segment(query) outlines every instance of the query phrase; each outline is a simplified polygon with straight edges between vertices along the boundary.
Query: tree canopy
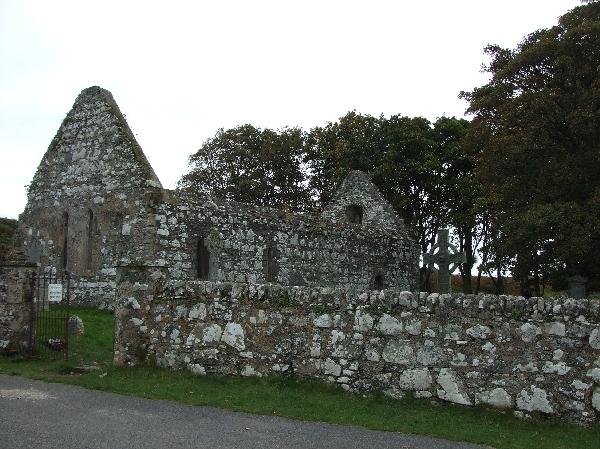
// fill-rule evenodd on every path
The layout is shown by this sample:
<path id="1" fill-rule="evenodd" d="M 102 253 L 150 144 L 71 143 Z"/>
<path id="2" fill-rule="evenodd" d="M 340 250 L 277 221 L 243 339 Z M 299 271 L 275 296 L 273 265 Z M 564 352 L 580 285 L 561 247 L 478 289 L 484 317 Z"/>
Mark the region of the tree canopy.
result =
<path id="1" fill-rule="evenodd" d="M 331 198 L 334 190 L 350 170 L 366 171 L 418 241 L 423 253 L 434 243 L 438 229 L 450 226 L 455 241 L 467 255 L 467 262 L 461 265 L 463 291 L 471 292 L 471 272 L 479 257 L 479 271 L 493 276 L 498 294 L 503 291 L 502 273 L 509 270 L 520 283 L 523 293 L 540 294 L 542 287 L 551 280 L 556 288 L 564 288 L 567 276 L 580 275 L 596 281 L 595 289 L 600 288 L 600 179 L 600 2 L 586 2 L 561 17 L 556 26 L 531 33 L 513 50 L 490 44 L 485 50 L 490 62 L 483 69 L 491 76 L 488 83 L 460 95 L 468 101 L 472 121 L 442 116 L 433 123 L 423 117 L 385 116 L 376 117 L 352 111 L 333 122 L 305 131 L 298 128 L 271 130 L 245 125 L 219 132 L 190 157 L 191 171 L 181 179 L 178 187 L 238 201 L 283 208 L 296 212 L 319 211 Z M 422 268 L 422 287 L 427 289 L 428 271 Z"/>
<path id="2" fill-rule="evenodd" d="M 306 175 L 303 170 L 304 148 L 304 134 L 299 128 L 288 128 L 276 131 L 268 129 L 263 130 L 247 124 L 226 130 L 220 129 L 213 138 L 207 140 L 201 148 L 189 158 L 191 170 L 181 178 L 178 185 L 180 189 L 212 195 L 225 199 L 271 207 L 286 209 L 297 212 L 305 210 L 310 206 L 310 196 L 305 180 Z"/>
<path id="3" fill-rule="evenodd" d="M 557 26 L 531 33 L 513 50 L 493 45 L 485 48 L 491 62 L 484 69 L 492 76 L 488 84 L 461 95 L 470 102 L 469 111 L 475 115 L 467 140 L 476 158 L 478 178 L 482 186 L 482 202 L 489 213 L 494 234 L 493 263 L 509 268 L 523 285 L 537 289 L 543 279 L 577 274 L 592 278 L 600 275 L 600 223 L 599 219 L 600 206 L 600 3 L 590 3 L 574 9 L 561 17 Z"/>
<path id="4" fill-rule="evenodd" d="M 13 248 L 14 244 L 15 234 L 17 227 L 17 221 L 13 219 L 5 218 L 0 218 L 0 259 L 4 258 L 8 254 L 9 250 Z"/>

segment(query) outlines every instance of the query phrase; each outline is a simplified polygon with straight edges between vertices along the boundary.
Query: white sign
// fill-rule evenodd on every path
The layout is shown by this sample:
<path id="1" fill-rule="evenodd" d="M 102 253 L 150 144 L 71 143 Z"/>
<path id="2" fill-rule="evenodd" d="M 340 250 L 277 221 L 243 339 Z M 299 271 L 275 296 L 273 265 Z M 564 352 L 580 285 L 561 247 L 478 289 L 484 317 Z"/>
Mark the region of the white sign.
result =
<path id="1" fill-rule="evenodd" d="M 62 299 L 62 284 L 48 284 L 48 302 L 60 302 Z"/>

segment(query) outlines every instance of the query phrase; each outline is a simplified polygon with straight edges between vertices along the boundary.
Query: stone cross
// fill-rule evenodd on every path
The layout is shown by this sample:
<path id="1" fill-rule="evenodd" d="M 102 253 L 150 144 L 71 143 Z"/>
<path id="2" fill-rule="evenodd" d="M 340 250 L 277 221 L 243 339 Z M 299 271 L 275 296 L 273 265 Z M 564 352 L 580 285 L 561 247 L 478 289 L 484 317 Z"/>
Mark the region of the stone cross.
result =
<path id="1" fill-rule="evenodd" d="M 460 263 L 466 262 L 466 255 L 458 251 L 456 247 L 449 243 L 449 229 L 440 229 L 437 234 L 437 240 L 435 244 L 428 253 L 423 254 L 423 260 L 425 265 L 429 265 L 430 269 L 435 269 L 434 265 L 438 265 L 438 289 L 439 293 L 451 293 L 451 275 L 456 269 Z"/>

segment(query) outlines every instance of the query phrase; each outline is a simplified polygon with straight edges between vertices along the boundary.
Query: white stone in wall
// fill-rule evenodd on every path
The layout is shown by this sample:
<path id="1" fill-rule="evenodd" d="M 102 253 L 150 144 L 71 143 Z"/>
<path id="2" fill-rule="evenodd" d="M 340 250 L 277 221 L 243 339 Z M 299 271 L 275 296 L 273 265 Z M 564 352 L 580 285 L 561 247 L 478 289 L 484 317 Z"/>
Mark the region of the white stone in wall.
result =
<path id="1" fill-rule="evenodd" d="M 585 390 L 589 389 L 592 385 L 592 384 L 585 383 L 577 379 L 570 384 L 572 385 L 574 389 L 579 390 Z"/>
<path id="2" fill-rule="evenodd" d="M 310 356 L 313 357 L 320 357 L 321 353 L 321 345 L 319 341 L 313 341 L 310 348 Z"/>
<path id="3" fill-rule="evenodd" d="M 398 340 L 390 340 L 383 349 L 382 356 L 386 362 L 404 365 L 410 364 L 414 362 L 415 358 L 414 352 L 408 341 Z"/>
<path id="4" fill-rule="evenodd" d="M 440 399 L 464 405 L 472 405 L 472 403 L 466 392 L 462 382 L 453 370 L 446 368 L 442 368 L 439 373 L 437 380 L 437 382 L 441 388 L 437 390 L 437 394 Z"/>
<path id="5" fill-rule="evenodd" d="M 370 348 L 366 350 L 365 355 L 366 359 L 370 361 L 377 362 L 380 360 L 380 355 L 378 351 L 372 348 Z"/>
<path id="6" fill-rule="evenodd" d="M 127 299 L 126 304 L 129 308 L 136 310 L 138 310 L 140 309 L 140 305 L 136 299 L 132 297 L 131 297 Z"/>
<path id="7" fill-rule="evenodd" d="M 399 387 L 403 390 L 428 390 L 432 385 L 433 380 L 431 375 L 427 367 L 422 369 L 414 369 L 404 370 L 400 376 L 398 382 Z"/>
<path id="8" fill-rule="evenodd" d="M 398 303 L 400 306 L 409 307 L 411 306 L 411 302 L 413 298 L 413 296 L 412 292 L 408 291 L 401 291 L 398 299 Z"/>
<path id="9" fill-rule="evenodd" d="M 392 316 L 384 313 L 378 322 L 377 329 L 381 332 L 386 335 L 396 335 L 402 332 L 402 324 L 399 320 Z"/>
<path id="10" fill-rule="evenodd" d="M 558 349 L 553 352 L 553 360 L 557 361 L 562 359 L 563 355 L 564 355 L 564 351 L 560 350 L 562 349 Z"/>
<path id="11" fill-rule="evenodd" d="M 252 376 L 257 376 L 258 373 L 255 370 L 252 366 L 248 365 L 246 365 L 240 374 L 243 376 L 247 377 Z"/>
<path id="12" fill-rule="evenodd" d="M 560 375 L 564 375 L 569 372 L 571 368 L 569 367 L 563 362 L 554 363 L 550 361 L 547 361 L 542 368 L 543 373 L 552 374 L 554 373 Z"/>
<path id="13" fill-rule="evenodd" d="M 208 344 L 220 341 L 221 340 L 222 332 L 221 326 L 217 324 L 213 324 L 206 326 L 200 326 L 200 329 L 202 329 L 202 340 L 203 344 Z"/>
<path id="14" fill-rule="evenodd" d="M 143 320 L 136 318 L 131 318 L 129 321 L 135 326 L 141 326 L 139 325 L 143 324 Z"/>
<path id="15" fill-rule="evenodd" d="M 565 328 L 565 324 L 561 322 L 555 321 L 557 322 L 547 323 L 545 325 L 545 330 L 547 334 L 557 336 L 564 336 L 566 335 Z"/>
<path id="16" fill-rule="evenodd" d="M 178 305 L 175 309 L 174 314 L 174 318 L 177 319 L 181 318 L 182 317 L 187 314 L 187 307 L 186 307 L 182 305 Z"/>
<path id="17" fill-rule="evenodd" d="M 409 333 L 410 335 L 414 335 L 417 336 L 421 334 L 421 329 L 422 325 L 421 321 L 414 319 L 410 321 L 405 325 L 405 331 Z"/>
<path id="18" fill-rule="evenodd" d="M 554 413 L 553 408 L 548 399 L 546 391 L 531 385 L 531 393 L 526 390 L 522 390 L 517 398 L 517 408 L 521 410 L 525 410 L 530 412 L 535 411 L 539 411 L 543 413 L 551 414 Z"/>
<path id="19" fill-rule="evenodd" d="M 588 370 L 586 374 L 587 376 L 592 378 L 592 379 L 595 383 L 600 385 L 600 368 L 593 368 L 589 370 Z"/>
<path id="20" fill-rule="evenodd" d="M 600 387 L 596 387 L 592 396 L 592 407 L 598 411 L 600 412 Z"/>
<path id="21" fill-rule="evenodd" d="M 317 317 L 313 320 L 313 324 L 317 327 L 322 328 L 329 328 L 333 325 L 333 321 L 330 315 L 328 314 L 324 314 Z"/>
<path id="22" fill-rule="evenodd" d="M 589 338 L 589 343 L 592 348 L 596 349 L 600 349 L 600 327 L 598 327 L 591 331 Z"/>
<path id="23" fill-rule="evenodd" d="M 522 340 L 527 343 L 534 341 L 542 332 L 539 327 L 531 323 L 525 323 L 518 328 L 518 332 Z"/>
<path id="24" fill-rule="evenodd" d="M 369 330 L 373 327 L 374 321 L 373 317 L 367 313 L 363 313 L 362 310 L 358 309 L 355 314 L 354 330 L 361 332 L 365 332 Z"/>
<path id="25" fill-rule="evenodd" d="M 475 395 L 475 403 L 477 404 L 481 403 L 491 405 L 495 407 L 502 408 L 512 408 L 512 399 L 510 395 L 502 388 L 494 388 L 493 390 L 480 392 Z"/>
<path id="26" fill-rule="evenodd" d="M 436 346 L 430 341 L 426 341 L 424 346 L 420 347 L 417 351 L 416 359 L 419 364 L 426 366 L 432 366 L 437 364 L 444 359 L 444 353 L 442 349 Z M 431 344 L 426 344 L 429 342 Z"/>
<path id="27" fill-rule="evenodd" d="M 336 377 L 341 375 L 341 366 L 334 361 L 330 358 L 327 358 L 323 364 L 323 370 L 324 374 L 334 376 Z"/>
<path id="28" fill-rule="evenodd" d="M 462 332 L 462 328 L 460 326 L 453 324 L 449 324 L 445 326 L 444 327 L 444 339 L 447 340 L 451 340 L 456 341 L 460 340 L 460 333 Z"/>
<path id="29" fill-rule="evenodd" d="M 196 319 L 202 321 L 206 318 L 207 312 L 206 307 L 204 303 L 198 303 L 191 308 L 188 315 L 188 320 L 192 320 Z"/>
<path id="30" fill-rule="evenodd" d="M 489 352 L 494 352 L 496 351 L 496 347 L 490 342 L 488 341 L 482 346 L 482 350 Z"/>
<path id="31" fill-rule="evenodd" d="M 131 224 L 129 223 L 124 223 L 122 226 L 121 234 L 125 236 L 129 236 L 131 232 Z"/>
<path id="32" fill-rule="evenodd" d="M 531 361 L 528 362 L 528 363 L 524 365 L 519 363 L 515 368 L 514 370 L 516 371 L 525 372 L 531 372 L 529 373 L 537 372 L 538 370 L 537 366 Z"/>
<path id="33" fill-rule="evenodd" d="M 472 338 L 479 339 L 488 339 L 491 335 L 492 331 L 491 330 L 488 326 L 478 324 L 472 327 L 471 327 L 466 330 L 467 335 L 471 336 Z"/>
<path id="34" fill-rule="evenodd" d="M 226 325 L 221 338 L 221 341 L 238 350 L 244 350 L 245 348 L 244 331 L 240 324 L 231 322 Z"/>

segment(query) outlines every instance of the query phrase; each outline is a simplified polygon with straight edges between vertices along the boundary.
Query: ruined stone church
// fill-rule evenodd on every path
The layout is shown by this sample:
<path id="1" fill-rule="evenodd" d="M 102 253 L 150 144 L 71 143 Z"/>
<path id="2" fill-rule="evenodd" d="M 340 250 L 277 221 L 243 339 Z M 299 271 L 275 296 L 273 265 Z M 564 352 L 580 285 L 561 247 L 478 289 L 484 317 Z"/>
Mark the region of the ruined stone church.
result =
<path id="1" fill-rule="evenodd" d="M 92 305 L 109 305 L 113 302 L 118 267 L 136 265 L 165 267 L 171 280 L 203 281 L 333 287 L 349 291 L 380 290 L 390 288 L 412 290 L 416 287 L 418 264 L 418 247 L 408 236 L 402 221 L 363 172 L 351 172 L 338 189 L 332 201 L 319 216 L 290 215 L 274 209 L 223 201 L 200 194 L 195 195 L 163 188 L 109 91 L 91 86 L 81 92 L 48 148 L 29 187 L 27 205 L 20 217 L 20 239 L 27 256 L 45 270 L 68 270 L 73 277 L 72 294 L 75 302 Z"/>

